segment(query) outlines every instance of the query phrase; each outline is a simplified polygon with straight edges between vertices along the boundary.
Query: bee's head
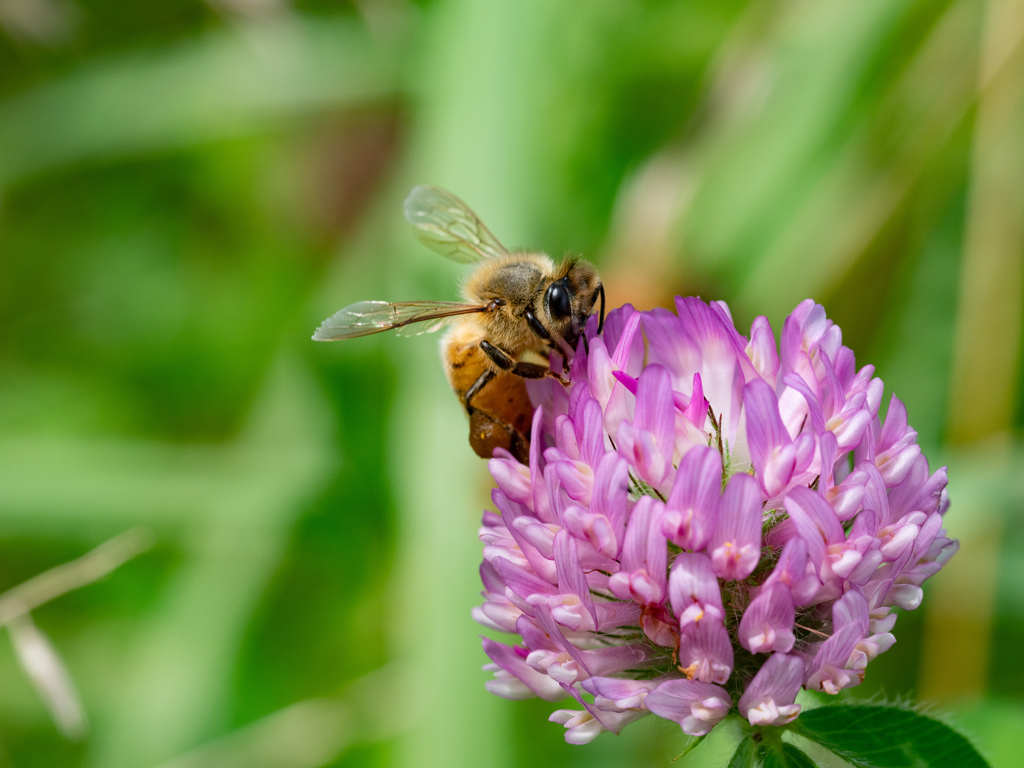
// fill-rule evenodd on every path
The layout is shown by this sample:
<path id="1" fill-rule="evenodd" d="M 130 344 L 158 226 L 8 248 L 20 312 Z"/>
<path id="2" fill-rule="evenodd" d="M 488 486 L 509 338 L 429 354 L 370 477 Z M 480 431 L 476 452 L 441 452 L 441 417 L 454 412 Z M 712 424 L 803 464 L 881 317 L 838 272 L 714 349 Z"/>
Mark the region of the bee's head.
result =
<path id="1" fill-rule="evenodd" d="M 600 294 L 602 300 L 601 313 L 601 321 L 603 325 L 603 287 L 593 266 L 583 260 L 567 259 L 558 270 L 543 295 L 543 314 L 545 315 L 546 325 L 552 336 L 561 338 L 574 348 Z"/>

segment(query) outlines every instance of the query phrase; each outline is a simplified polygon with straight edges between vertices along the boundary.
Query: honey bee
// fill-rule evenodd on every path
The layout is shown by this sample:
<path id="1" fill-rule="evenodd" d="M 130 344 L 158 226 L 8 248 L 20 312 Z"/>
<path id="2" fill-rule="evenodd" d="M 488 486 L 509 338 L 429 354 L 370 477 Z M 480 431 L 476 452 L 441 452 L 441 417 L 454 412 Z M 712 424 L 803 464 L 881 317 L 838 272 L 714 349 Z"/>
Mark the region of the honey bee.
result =
<path id="1" fill-rule="evenodd" d="M 478 265 L 461 286 L 464 302 L 415 301 L 407 302 L 362 301 L 343 308 L 320 324 L 312 338 L 318 341 L 342 340 L 390 330 L 414 334 L 432 332 L 449 323 L 454 323 L 441 341 L 442 357 L 448 381 L 470 417 L 469 442 L 479 457 L 490 458 L 495 448 L 504 448 L 525 464 L 528 460 L 532 406 L 523 380 L 553 377 L 565 383 L 549 366 L 520 359 L 530 352 L 548 359 L 551 350 L 561 351 L 564 371 L 568 371 L 568 359 L 582 335 L 586 321 L 600 297 L 599 333 L 604 317 L 604 289 L 593 266 L 579 258 L 567 257 L 559 264 L 540 252 L 509 252 L 462 200 L 446 190 L 430 186 L 415 186 L 403 206 L 416 238 L 434 251 L 454 261 Z"/>

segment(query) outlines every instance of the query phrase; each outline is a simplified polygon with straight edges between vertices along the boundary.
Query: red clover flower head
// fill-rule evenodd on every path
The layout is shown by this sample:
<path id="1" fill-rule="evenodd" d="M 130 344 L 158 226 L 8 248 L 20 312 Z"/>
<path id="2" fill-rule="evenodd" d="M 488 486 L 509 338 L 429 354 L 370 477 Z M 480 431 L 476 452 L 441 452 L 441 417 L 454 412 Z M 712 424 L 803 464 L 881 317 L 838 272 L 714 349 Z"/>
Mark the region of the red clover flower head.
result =
<path id="1" fill-rule="evenodd" d="M 945 467 L 931 473 L 900 400 L 892 396 L 883 422 L 878 415 L 884 387 L 869 365 L 858 370 L 838 328 L 812 300 L 804 301 L 785 319 L 778 348 L 766 317 L 755 319 L 748 340 L 737 332 L 725 303 L 677 297 L 675 314 L 663 309 L 640 313 L 627 305 L 609 314 L 601 336 L 590 318 L 588 350 L 581 346 L 571 363 L 569 388 L 549 380 L 530 383 L 535 412 L 528 467 L 502 451 L 490 461 L 495 511 L 485 512 L 482 525 L 484 604 L 473 611 L 478 623 L 518 637 L 510 644 L 483 639 L 494 677 L 487 689 L 506 698 L 574 699 L 578 708 L 554 711 L 569 743 L 582 744 L 651 714 L 676 722 L 689 735 L 705 735 L 734 708 L 753 725 L 784 725 L 798 716 L 797 693 L 802 688 L 833 694 L 862 682 L 868 662 L 893 645 L 894 607 L 912 610 L 921 603 L 921 584 L 954 554 L 959 543 L 946 537 L 941 518 L 948 506 Z"/>

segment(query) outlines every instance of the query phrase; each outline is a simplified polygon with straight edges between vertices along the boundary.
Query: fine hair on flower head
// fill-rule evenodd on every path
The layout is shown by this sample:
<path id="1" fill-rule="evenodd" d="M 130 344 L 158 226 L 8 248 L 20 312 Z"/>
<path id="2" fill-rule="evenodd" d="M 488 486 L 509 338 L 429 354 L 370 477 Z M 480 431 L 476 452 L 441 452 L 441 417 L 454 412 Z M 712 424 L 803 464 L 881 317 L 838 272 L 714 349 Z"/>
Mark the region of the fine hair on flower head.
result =
<path id="1" fill-rule="evenodd" d="M 575 701 L 549 718 L 565 727 L 565 740 L 580 745 L 650 714 L 674 721 L 689 735 L 705 735 L 732 710 L 754 725 L 785 725 L 800 715 L 796 695 L 801 688 L 833 694 L 861 683 L 869 662 L 894 644 L 895 607 L 913 611 L 922 601 L 921 585 L 955 553 L 959 543 L 946 537 L 942 517 L 947 507 L 945 467 L 931 473 L 901 401 L 892 395 L 883 421 L 879 415 L 884 386 L 870 365 L 860 368 L 822 306 L 806 299 L 785 319 L 778 342 L 766 317 L 756 318 L 746 338 L 736 330 L 726 304 L 678 297 L 675 310 L 640 312 L 627 305 L 609 313 L 601 335 L 593 318 L 571 364 L 569 388 L 547 379 L 528 383 L 535 406 L 528 466 L 500 451 L 488 464 L 497 486 L 480 530 L 484 603 L 473 611 L 479 624 L 513 636 L 510 642 L 482 640 L 494 676 L 486 686 L 501 697 Z"/>

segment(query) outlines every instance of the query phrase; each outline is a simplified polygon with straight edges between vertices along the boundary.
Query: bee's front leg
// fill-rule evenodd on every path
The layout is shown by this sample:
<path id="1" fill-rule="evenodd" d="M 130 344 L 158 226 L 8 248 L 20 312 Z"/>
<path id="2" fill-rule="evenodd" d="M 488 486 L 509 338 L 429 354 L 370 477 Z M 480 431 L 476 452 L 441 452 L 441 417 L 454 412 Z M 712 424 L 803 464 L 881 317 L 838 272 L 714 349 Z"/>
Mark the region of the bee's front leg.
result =
<path id="1" fill-rule="evenodd" d="M 505 351 L 484 339 L 480 344 L 481 348 L 492 362 L 503 371 L 507 371 L 526 379 L 538 379 L 548 377 L 556 379 L 566 387 L 570 383 L 549 368 L 538 364 L 517 361 Z"/>

